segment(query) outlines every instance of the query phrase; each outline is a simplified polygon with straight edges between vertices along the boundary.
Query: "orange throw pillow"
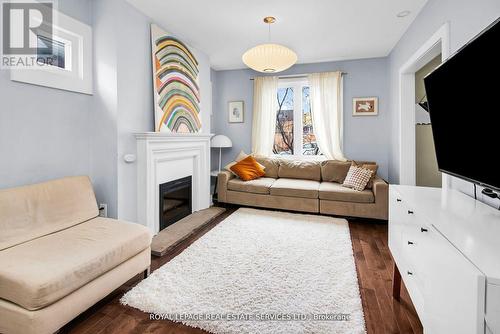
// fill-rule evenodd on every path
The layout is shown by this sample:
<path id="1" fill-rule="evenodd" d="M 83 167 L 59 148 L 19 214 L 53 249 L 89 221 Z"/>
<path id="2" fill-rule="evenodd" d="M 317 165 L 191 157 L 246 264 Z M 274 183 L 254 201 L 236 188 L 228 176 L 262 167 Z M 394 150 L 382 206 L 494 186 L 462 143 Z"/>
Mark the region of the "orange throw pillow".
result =
<path id="1" fill-rule="evenodd" d="M 233 172 L 241 179 L 245 181 L 256 179 L 265 175 L 265 171 L 261 168 L 256 160 L 251 156 L 249 156 L 244 159 L 231 166 L 230 169 Z"/>

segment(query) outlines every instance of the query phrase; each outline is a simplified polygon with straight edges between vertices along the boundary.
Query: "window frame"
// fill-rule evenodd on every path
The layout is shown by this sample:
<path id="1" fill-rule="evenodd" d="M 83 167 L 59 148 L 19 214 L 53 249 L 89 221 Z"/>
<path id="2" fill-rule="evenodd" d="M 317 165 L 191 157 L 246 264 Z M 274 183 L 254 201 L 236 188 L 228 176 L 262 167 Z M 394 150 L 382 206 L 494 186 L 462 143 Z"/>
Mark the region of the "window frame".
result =
<path id="1" fill-rule="evenodd" d="M 286 155 L 275 154 L 273 155 L 282 158 L 291 157 L 296 158 L 321 159 L 322 155 L 303 155 L 303 121 L 302 98 L 303 100 L 302 91 L 303 87 L 307 86 L 310 87 L 309 81 L 307 77 L 302 77 L 300 78 L 280 78 L 278 82 L 278 89 L 287 88 L 293 88 L 293 117 L 294 125 L 293 123 L 294 147 L 294 154 Z"/>
<path id="2" fill-rule="evenodd" d="M 93 56 L 92 27 L 58 11 L 53 8 L 53 22 L 51 22 L 51 31 L 47 23 L 41 23 L 38 34 L 50 39 L 59 41 L 65 43 L 65 63 L 67 64 L 64 69 L 56 66 L 38 66 L 32 69 L 10 69 L 10 79 L 14 81 L 27 83 L 69 91 L 91 95 L 93 94 Z"/>

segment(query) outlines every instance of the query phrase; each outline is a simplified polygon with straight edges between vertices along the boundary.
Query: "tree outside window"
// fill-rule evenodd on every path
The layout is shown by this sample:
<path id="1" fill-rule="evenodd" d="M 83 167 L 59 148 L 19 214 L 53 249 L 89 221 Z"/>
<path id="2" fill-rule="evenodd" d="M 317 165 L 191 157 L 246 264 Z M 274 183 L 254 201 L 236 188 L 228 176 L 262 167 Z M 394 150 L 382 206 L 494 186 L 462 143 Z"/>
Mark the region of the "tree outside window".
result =
<path id="1" fill-rule="evenodd" d="M 295 82 L 285 81 L 280 86 L 277 93 L 278 107 L 276 115 L 276 126 L 273 153 L 280 155 L 318 155 L 320 154 L 313 128 L 310 101 L 310 91 L 306 81 L 299 81 Z"/>

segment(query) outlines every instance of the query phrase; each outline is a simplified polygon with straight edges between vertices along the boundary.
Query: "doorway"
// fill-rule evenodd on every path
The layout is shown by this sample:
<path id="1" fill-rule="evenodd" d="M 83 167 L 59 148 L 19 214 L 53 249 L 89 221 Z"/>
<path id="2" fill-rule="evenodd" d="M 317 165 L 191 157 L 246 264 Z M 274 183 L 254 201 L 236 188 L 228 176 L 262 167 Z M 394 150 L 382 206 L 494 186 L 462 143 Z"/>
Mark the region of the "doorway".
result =
<path id="1" fill-rule="evenodd" d="M 438 168 L 430 117 L 427 100 L 427 96 L 424 83 L 424 78 L 441 64 L 442 56 L 443 55 L 439 54 L 415 73 L 415 114 L 416 118 L 415 129 L 416 151 L 416 186 L 434 187 L 441 188 L 442 184 L 442 175 Z"/>
<path id="2" fill-rule="evenodd" d="M 399 126 L 400 150 L 400 184 L 415 186 L 417 184 L 416 133 L 416 102 L 415 79 L 416 73 L 432 60 L 441 55 L 441 63 L 450 56 L 449 39 L 449 24 L 446 23 L 428 40 L 419 48 L 399 70 L 399 118 L 400 122 Z M 443 187 L 448 187 L 449 181 L 446 175 L 442 173 L 442 183 Z"/>

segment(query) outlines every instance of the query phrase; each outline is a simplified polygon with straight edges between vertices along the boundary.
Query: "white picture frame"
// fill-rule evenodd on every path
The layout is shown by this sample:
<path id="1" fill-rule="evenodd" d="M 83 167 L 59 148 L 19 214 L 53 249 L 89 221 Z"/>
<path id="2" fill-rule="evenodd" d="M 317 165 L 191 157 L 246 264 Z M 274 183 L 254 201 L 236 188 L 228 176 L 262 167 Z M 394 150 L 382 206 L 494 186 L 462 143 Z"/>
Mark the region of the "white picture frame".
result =
<path id="1" fill-rule="evenodd" d="M 65 62 L 70 65 L 63 69 L 55 66 L 38 66 L 33 69 L 10 69 L 10 77 L 12 81 L 20 82 L 53 88 L 91 95 L 93 94 L 93 68 L 92 60 L 93 56 L 92 45 L 92 28 L 88 25 L 81 22 L 54 9 L 52 27 L 52 36 L 49 36 L 55 41 L 64 41 L 66 45 L 65 50 L 66 57 Z M 42 32 L 39 36 L 44 36 Z M 49 38 L 48 35 L 43 37 Z"/>
<path id="2" fill-rule="evenodd" d="M 228 103 L 228 122 L 231 123 L 243 123 L 244 121 L 244 101 L 231 101 L 229 102 Z"/>
<path id="3" fill-rule="evenodd" d="M 374 116 L 378 115 L 378 97 L 357 97 L 353 98 L 353 116 Z"/>

